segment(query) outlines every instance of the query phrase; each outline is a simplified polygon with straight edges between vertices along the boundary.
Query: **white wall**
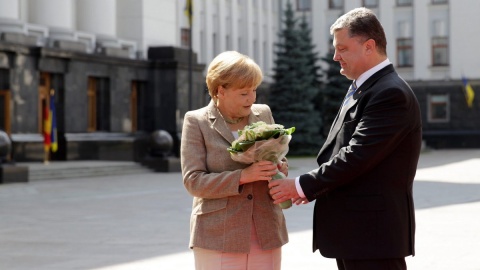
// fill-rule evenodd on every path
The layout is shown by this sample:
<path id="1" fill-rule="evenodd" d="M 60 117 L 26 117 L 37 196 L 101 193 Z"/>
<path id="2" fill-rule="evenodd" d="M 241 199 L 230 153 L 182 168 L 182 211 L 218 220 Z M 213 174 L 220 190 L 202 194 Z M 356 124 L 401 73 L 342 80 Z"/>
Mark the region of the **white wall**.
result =
<path id="1" fill-rule="evenodd" d="M 19 1 L 17 0 L 0 0 L 0 18 L 10 19 L 14 19 L 15 20 L 20 19 Z"/>
<path id="2" fill-rule="evenodd" d="M 75 5 L 73 0 L 35 0 L 33 1 L 28 1 L 28 22 L 30 23 L 42 25 L 49 27 L 54 27 L 68 29 L 76 29 L 75 16 Z"/>
<path id="3" fill-rule="evenodd" d="M 117 12 L 116 7 L 116 0 L 79 0 L 81 1 L 76 0 L 76 10 L 77 18 L 76 22 L 77 30 L 103 35 L 110 36 L 116 36 L 116 16 Z"/>
<path id="4" fill-rule="evenodd" d="M 480 22 L 480 18 L 478 15 L 478 11 L 480 11 L 480 1 L 476 0 L 465 0 L 461 1 L 449 1 L 450 5 L 450 45 L 451 76 L 454 78 L 461 78 L 463 73 L 468 78 L 480 78 Z"/>

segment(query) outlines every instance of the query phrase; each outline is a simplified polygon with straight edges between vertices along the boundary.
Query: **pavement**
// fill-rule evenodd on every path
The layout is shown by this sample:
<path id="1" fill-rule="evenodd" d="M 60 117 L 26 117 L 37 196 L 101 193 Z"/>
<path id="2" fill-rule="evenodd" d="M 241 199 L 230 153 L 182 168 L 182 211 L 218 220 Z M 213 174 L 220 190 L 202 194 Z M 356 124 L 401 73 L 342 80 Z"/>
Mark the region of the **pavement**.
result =
<path id="1" fill-rule="evenodd" d="M 61 180 L 48 180 L 0 185 L 0 270 L 148 270 L 152 269 L 171 270 L 193 269 L 193 253 L 188 249 L 189 225 L 192 198 L 184 189 L 180 173 L 145 173 L 141 174 Z M 414 186 L 417 224 L 416 245 L 416 256 L 407 258 L 408 270 L 480 270 L 480 150 L 432 150 L 422 152 Z M 318 252 L 311 253 L 312 215 L 313 203 L 285 210 L 290 241 L 283 249 L 282 269 L 323 270 L 337 270 L 334 260 L 322 257 Z M 314 158 L 290 158 L 291 177 L 316 167 Z"/>

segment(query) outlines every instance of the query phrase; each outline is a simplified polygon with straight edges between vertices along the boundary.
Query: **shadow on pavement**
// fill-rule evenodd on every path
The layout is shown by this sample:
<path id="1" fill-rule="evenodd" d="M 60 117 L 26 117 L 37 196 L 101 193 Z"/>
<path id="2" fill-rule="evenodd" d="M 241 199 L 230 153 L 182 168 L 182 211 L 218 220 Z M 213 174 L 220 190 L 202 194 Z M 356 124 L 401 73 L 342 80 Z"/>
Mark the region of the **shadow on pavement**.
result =
<path id="1" fill-rule="evenodd" d="M 429 181 L 414 181 L 414 200 L 416 209 L 422 209 L 438 207 L 450 205 L 469 203 L 480 201 L 480 184 L 460 183 L 453 183 Z"/>

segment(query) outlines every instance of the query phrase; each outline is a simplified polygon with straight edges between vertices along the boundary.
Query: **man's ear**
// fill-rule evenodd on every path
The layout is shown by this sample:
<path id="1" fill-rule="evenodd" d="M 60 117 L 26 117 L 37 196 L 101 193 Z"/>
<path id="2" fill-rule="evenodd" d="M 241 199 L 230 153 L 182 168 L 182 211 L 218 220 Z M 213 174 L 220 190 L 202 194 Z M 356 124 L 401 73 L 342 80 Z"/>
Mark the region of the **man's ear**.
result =
<path id="1" fill-rule="evenodd" d="M 371 39 L 369 39 L 364 43 L 365 49 L 367 54 L 370 54 L 374 52 L 375 50 L 376 52 L 376 44 L 375 40 Z"/>

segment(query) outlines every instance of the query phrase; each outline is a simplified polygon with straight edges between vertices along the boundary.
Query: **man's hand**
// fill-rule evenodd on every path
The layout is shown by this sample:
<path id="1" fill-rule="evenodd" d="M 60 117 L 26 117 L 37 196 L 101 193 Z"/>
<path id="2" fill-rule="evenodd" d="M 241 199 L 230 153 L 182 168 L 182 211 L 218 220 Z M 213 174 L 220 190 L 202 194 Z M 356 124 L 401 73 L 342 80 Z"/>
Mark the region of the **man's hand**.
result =
<path id="1" fill-rule="evenodd" d="M 297 192 L 294 179 L 275 179 L 277 180 L 270 181 L 269 186 L 270 190 L 270 194 L 273 199 L 275 204 L 278 204 L 289 199 L 293 199 L 292 202 L 295 202 L 297 205 L 300 204 L 297 200 L 301 198 Z"/>

